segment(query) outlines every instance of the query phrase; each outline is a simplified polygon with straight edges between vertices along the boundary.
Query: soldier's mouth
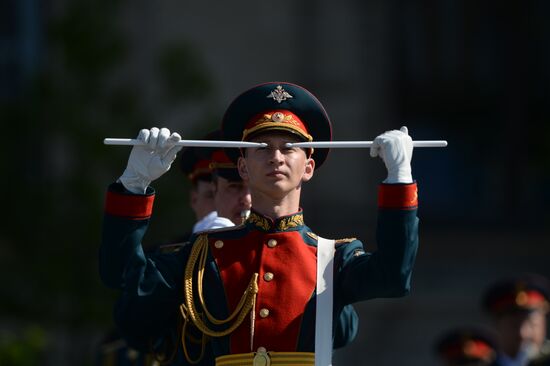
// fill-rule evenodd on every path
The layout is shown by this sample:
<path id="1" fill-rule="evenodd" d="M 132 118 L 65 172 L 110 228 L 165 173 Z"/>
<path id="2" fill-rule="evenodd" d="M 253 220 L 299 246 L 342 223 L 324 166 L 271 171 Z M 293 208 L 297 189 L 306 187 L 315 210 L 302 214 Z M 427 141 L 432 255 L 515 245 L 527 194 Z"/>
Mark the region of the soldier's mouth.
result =
<path id="1" fill-rule="evenodd" d="M 284 172 L 277 170 L 275 171 L 271 171 L 271 172 L 267 174 L 267 176 L 280 177 L 286 177 L 286 174 Z"/>

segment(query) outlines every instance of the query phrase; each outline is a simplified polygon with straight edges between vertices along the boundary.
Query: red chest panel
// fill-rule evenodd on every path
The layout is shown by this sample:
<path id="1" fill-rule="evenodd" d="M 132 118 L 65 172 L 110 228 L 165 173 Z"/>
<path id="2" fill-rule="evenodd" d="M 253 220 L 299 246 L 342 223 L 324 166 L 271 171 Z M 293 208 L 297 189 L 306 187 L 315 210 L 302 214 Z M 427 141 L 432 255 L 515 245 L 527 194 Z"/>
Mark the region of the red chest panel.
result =
<path id="1" fill-rule="evenodd" d="M 210 249 L 216 260 L 224 286 L 229 314 L 235 309 L 253 274 L 258 273 L 259 292 L 256 300 L 253 350 L 263 346 L 269 351 L 296 351 L 303 312 L 315 289 L 316 283 L 316 248 L 305 244 L 299 232 L 266 233 L 252 230 L 245 238 L 235 239 L 209 239 Z M 248 317 L 231 336 L 231 353 L 243 353 L 250 352 L 250 320 Z"/>

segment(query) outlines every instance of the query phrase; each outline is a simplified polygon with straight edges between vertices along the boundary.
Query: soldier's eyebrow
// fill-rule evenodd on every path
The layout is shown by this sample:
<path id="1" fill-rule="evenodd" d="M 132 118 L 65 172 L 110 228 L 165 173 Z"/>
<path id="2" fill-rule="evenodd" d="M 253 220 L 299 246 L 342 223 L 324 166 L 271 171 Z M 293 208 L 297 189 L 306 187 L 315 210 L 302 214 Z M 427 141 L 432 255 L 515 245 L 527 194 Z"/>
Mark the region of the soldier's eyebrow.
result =
<path id="1" fill-rule="evenodd" d="M 294 147 L 287 147 L 287 145 L 288 141 L 286 141 L 276 145 L 272 143 L 264 142 L 265 146 L 258 147 L 255 149 L 281 149 L 279 150 L 287 149 L 291 149 Z"/>
<path id="2" fill-rule="evenodd" d="M 263 140 L 253 140 L 252 142 L 262 143 L 268 145 L 265 147 L 273 147 L 275 143 Z M 280 142 L 280 147 L 284 148 L 285 146 L 286 148 L 286 144 L 291 143 L 295 143 L 300 142 L 297 140 L 285 140 Z"/>

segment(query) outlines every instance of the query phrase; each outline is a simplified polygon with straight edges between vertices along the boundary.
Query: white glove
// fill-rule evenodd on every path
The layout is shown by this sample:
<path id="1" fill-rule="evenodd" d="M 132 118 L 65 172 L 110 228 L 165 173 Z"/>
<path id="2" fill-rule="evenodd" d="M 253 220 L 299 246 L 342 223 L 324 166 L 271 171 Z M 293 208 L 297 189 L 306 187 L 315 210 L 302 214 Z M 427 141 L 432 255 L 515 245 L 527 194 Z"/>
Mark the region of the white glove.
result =
<path id="1" fill-rule="evenodd" d="M 408 133 L 407 127 L 403 126 L 399 130 L 394 130 L 388 131 L 376 137 L 370 150 L 371 157 L 379 156 L 384 162 L 388 171 L 388 175 L 384 183 L 394 184 L 395 183 L 413 183 L 411 168 L 411 162 L 413 150 L 413 145 L 412 140 Z"/>
<path id="2" fill-rule="evenodd" d="M 172 133 L 166 128 L 159 129 L 154 127 L 149 130 L 144 128 L 138 134 L 137 139 L 143 141 L 146 145 L 137 145 L 133 147 L 125 171 L 119 179 L 126 189 L 136 194 L 144 194 L 147 188 L 152 181 L 158 178 L 170 169 L 171 164 L 175 160 L 177 153 L 183 147 L 175 145 L 181 140 L 181 136 L 177 133 Z"/>

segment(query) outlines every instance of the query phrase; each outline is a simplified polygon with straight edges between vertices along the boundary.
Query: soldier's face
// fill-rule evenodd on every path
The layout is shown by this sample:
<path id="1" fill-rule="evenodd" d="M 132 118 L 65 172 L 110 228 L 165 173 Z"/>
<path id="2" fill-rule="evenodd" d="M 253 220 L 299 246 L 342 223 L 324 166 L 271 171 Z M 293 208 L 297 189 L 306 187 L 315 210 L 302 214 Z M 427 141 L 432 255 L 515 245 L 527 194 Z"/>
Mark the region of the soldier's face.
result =
<path id="1" fill-rule="evenodd" d="M 261 134 L 252 139 L 253 142 L 262 142 L 267 144 L 267 147 L 251 148 L 246 149 L 244 156 L 239 159 L 239 171 L 243 180 L 248 182 L 251 190 L 268 196 L 272 198 L 282 198 L 290 193 L 297 192 L 299 193 L 302 183 L 308 181 L 313 175 L 315 163 L 313 159 L 307 157 L 306 153 L 303 149 L 294 147 L 289 148 L 284 145 L 289 142 L 300 142 L 298 138 L 289 133 L 281 132 Z"/>
<path id="2" fill-rule="evenodd" d="M 192 208 L 195 213 L 197 220 L 199 220 L 209 213 L 215 210 L 214 193 L 214 186 L 212 182 L 207 181 L 199 180 L 196 184 L 191 191 L 190 204 Z"/>
<path id="3" fill-rule="evenodd" d="M 215 204 L 218 216 L 228 218 L 236 225 L 242 224 L 241 212 L 251 209 L 251 196 L 246 182 L 240 181 L 232 181 L 219 176 L 215 179 Z"/>
<path id="4" fill-rule="evenodd" d="M 515 356 L 521 349 L 530 353 L 535 353 L 539 351 L 546 337 L 546 312 L 542 310 L 535 310 L 535 311 L 520 313 L 521 312 L 504 315 L 496 320 L 496 326 L 503 349 L 508 355 Z"/>

